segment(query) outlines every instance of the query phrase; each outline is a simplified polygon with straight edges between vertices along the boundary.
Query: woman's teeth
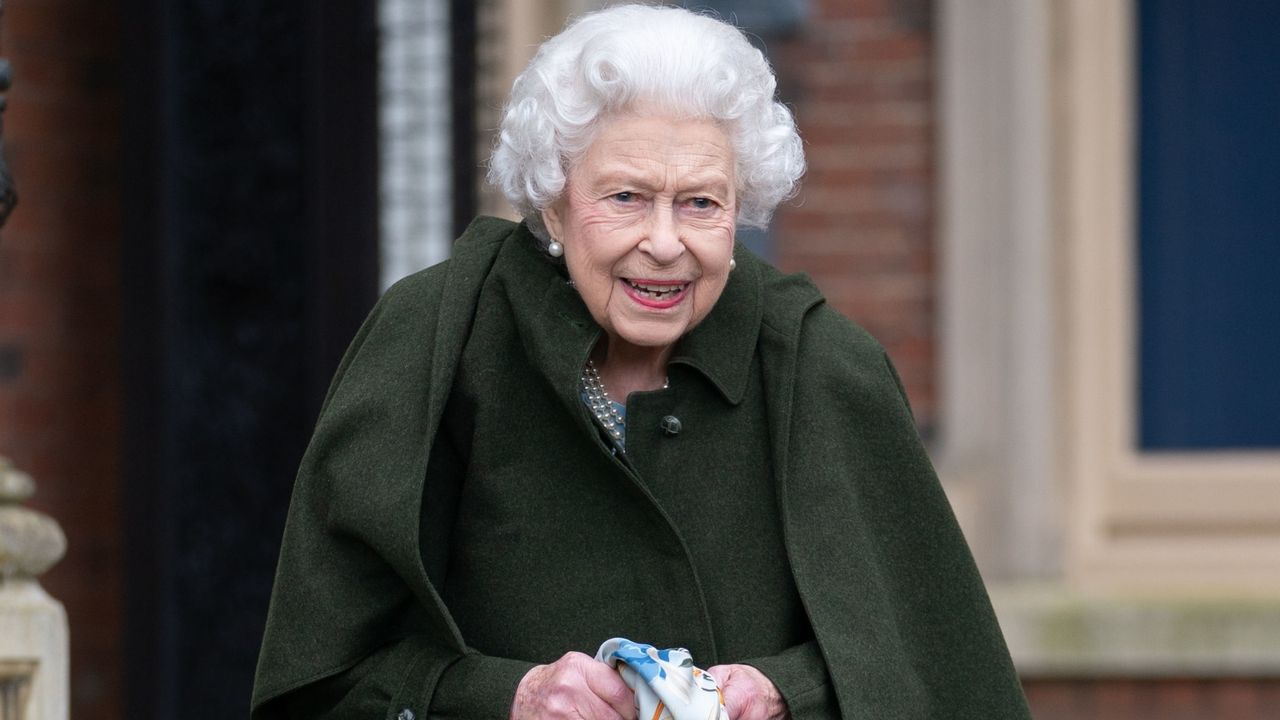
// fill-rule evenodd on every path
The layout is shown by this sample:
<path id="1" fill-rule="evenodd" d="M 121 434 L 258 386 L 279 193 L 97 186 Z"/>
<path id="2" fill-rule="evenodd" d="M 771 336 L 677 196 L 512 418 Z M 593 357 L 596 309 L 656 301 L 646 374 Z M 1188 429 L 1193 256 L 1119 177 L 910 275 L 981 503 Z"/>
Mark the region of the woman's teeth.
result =
<path id="1" fill-rule="evenodd" d="M 668 284 L 658 285 L 648 285 L 627 280 L 626 281 L 629 285 L 640 294 L 648 298 L 659 300 L 669 299 L 683 290 L 687 285 L 683 284 L 672 285 Z"/>

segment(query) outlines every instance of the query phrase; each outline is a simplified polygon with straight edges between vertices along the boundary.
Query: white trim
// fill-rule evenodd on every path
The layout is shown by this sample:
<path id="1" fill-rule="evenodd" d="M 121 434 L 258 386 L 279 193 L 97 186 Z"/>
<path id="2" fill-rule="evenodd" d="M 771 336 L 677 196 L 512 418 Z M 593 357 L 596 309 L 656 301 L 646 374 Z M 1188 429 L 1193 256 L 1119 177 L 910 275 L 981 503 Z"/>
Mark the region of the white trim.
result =
<path id="1" fill-rule="evenodd" d="M 1137 444 L 1137 320 L 1135 112 L 1137 86 L 1133 61 L 1133 2 L 1126 0 L 1078 0 L 1062 4 L 1060 83 L 1065 101 L 1061 107 L 1063 207 L 1060 244 L 1067 274 L 1063 304 L 1066 315 L 1063 354 L 1067 361 L 1062 405 L 1065 410 L 1062 458 L 1072 493 L 1068 570 L 1075 586 L 1193 586 L 1210 582 L 1237 588 L 1280 590 L 1280 453 L 1143 453 Z"/>
<path id="2" fill-rule="evenodd" d="M 992 598 L 1010 651 L 1021 677 L 1113 677 L 1136 678 L 1169 677 L 1275 677 L 1280 669 L 1280 599 L 1270 596 L 1195 594 L 1089 594 L 1069 591 L 1059 586 L 1024 586 L 1016 588 L 992 588 Z"/>
<path id="3" fill-rule="evenodd" d="M 939 470 L 986 577 L 1044 577 L 1056 573 L 1059 555 L 1057 488 L 1053 473 L 1054 393 L 1052 232 L 1050 211 L 1049 8 L 1047 0 L 942 0 L 938 6 L 940 113 L 940 269 L 941 420 L 937 455 Z"/>
<path id="4" fill-rule="evenodd" d="M 940 112 L 941 417 L 938 468 L 987 579 L 1018 580 L 1064 576 L 1072 587 L 1190 587 L 1209 582 L 1239 588 L 1280 590 L 1280 453 L 1143 453 L 1137 447 L 1136 202 L 1133 0 L 939 0 L 938 13 Z"/>

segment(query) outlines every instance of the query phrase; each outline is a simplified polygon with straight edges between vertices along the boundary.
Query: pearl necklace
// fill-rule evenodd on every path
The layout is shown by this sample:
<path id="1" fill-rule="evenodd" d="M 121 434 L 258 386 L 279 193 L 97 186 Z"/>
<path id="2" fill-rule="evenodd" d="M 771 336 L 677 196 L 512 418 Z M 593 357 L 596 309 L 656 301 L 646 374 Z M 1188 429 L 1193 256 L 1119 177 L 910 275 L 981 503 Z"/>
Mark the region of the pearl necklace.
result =
<path id="1" fill-rule="evenodd" d="M 580 384 L 585 393 L 588 406 L 598 422 L 620 448 L 624 442 L 625 419 L 622 413 L 615 405 L 606 389 L 593 360 L 588 359 L 580 377 Z M 662 387 L 665 391 L 669 386 L 669 379 L 665 379 Z"/>
<path id="2" fill-rule="evenodd" d="M 589 407 L 596 419 L 613 440 L 620 444 L 623 440 L 623 434 L 625 430 L 625 422 L 624 418 L 612 401 L 600 377 L 594 362 L 589 358 L 581 374 L 581 383 L 585 391 Z"/>

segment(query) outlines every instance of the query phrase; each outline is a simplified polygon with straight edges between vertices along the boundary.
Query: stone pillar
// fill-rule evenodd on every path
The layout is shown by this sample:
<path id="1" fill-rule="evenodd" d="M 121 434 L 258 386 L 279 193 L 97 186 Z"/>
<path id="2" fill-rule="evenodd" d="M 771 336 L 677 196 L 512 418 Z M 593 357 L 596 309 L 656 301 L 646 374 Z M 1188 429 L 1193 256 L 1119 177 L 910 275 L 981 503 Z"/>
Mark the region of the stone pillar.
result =
<path id="1" fill-rule="evenodd" d="M 36 579 L 64 556 L 67 541 L 59 525 L 51 517 L 18 505 L 34 493 L 35 487 L 31 477 L 13 468 L 7 459 L 0 457 L 0 720 L 66 720 L 68 716 L 69 688 L 69 644 L 66 614 L 62 604 L 46 593 Z"/>

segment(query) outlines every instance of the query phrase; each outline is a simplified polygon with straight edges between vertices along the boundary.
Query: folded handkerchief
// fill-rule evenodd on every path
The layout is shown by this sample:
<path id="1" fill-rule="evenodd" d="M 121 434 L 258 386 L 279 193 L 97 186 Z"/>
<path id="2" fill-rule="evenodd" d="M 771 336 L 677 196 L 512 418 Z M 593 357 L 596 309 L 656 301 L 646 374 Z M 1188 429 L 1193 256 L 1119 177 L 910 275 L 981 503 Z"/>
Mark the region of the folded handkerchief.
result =
<path id="1" fill-rule="evenodd" d="M 713 677 L 695 666 L 688 651 L 682 648 L 662 649 L 621 638 L 614 638 L 602 643 L 595 658 L 617 669 L 625 683 L 634 691 L 639 720 L 729 720 L 723 705 L 723 698 Z"/>

